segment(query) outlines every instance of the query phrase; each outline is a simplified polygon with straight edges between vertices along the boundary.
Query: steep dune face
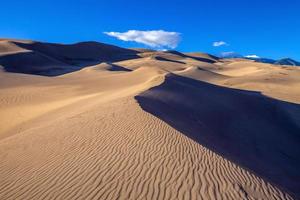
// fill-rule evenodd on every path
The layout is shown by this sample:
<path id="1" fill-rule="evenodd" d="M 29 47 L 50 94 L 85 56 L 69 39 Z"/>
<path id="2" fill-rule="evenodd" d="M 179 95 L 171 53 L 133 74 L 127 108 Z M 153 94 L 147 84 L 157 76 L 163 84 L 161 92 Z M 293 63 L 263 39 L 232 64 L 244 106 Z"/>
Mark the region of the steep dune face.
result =
<path id="1" fill-rule="evenodd" d="M 11 53 L 22 52 L 27 51 L 27 50 L 21 47 L 20 47 L 11 41 L 7 40 L 0 40 L 0 55 L 13 54 Z"/>
<path id="2" fill-rule="evenodd" d="M 118 47 L 111 45 L 95 42 L 84 42 L 73 44 L 67 45 L 48 43 L 32 42 L 34 43 L 22 43 L 16 42 L 17 45 L 30 50 L 39 52 L 52 57 L 59 60 L 67 63 L 76 65 L 88 62 L 111 61 L 123 60 L 125 59 L 136 58 L 137 51 Z"/>
<path id="3" fill-rule="evenodd" d="M 9 72 L 24 73 L 29 74 L 48 75 L 46 76 L 58 75 L 58 74 L 71 72 L 79 69 L 78 67 L 67 64 L 60 61 L 47 56 L 38 52 L 31 51 L 28 51 L 24 52 L 20 52 L 3 56 L 0 57 L 0 65 L 4 66 L 5 71 Z"/>
<path id="4" fill-rule="evenodd" d="M 173 51 L 163 52 L 140 50 L 129 50 L 91 43 L 81 43 L 67 46 L 55 44 L 37 43 L 30 41 L 16 41 L 0 40 L 0 60 L 5 57 L 5 67 L 12 66 L 29 74 L 0 71 L 0 199 L 277 199 L 299 199 L 299 172 L 300 92 L 300 71 L 296 68 L 281 67 L 250 62 L 246 60 L 220 60 L 207 54 L 185 54 Z M 54 73 L 49 78 L 49 73 L 55 68 L 65 70 L 73 67 L 77 68 L 70 73 Z M 36 76 L 31 73 L 40 73 L 47 76 Z M 29 69 L 40 70 L 34 72 Z"/>
<path id="5" fill-rule="evenodd" d="M 133 71 L 131 70 L 119 65 L 107 62 L 103 62 L 103 63 L 96 65 L 91 66 L 93 67 L 89 67 L 81 70 L 84 71 L 92 71 L 90 70 L 96 71 L 100 71 L 117 72 L 126 72 Z"/>
<path id="6" fill-rule="evenodd" d="M 185 55 L 191 58 L 201 61 L 211 63 L 215 63 L 220 61 L 220 58 L 217 57 L 209 54 L 203 53 L 198 53 L 194 52 L 196 53 L 186 53 Z"/>
<path id="7" fill-rule="evenodd" d="M 298 193 L 299 183 L 297 178 L 299 175 L 300 160 L 298 156 L 300 153 L 299 142 L 300 144 L 300 128 L 299 119 L 294 115 L 290 115 L 289 110 L 300 113 L 300 105 L 283 102 L 265 97 L 258 93 L 239 90 L 234 90 L 212 85 L 207 83 L 174 75 L 169 75 L 166 79 L 164 83 L 147 91 L 136 97 L 138 101 L 143 109 L 168 123 L 173 127 L 199 143 L 217 152 L 221 155 L 248 169 L 258 174 L 295 193 Z"/>
<path id="8" fill-rule="evenodd" d="M 61 75 L 67 73 L 75 71 L 87 66 L 106 61 L 113 61 L 126 60 L 139 57 L 137 55 L 138 51 L 126 49 L 110 45 L 94 42 L 84 42 L 75 44 L 67 45 L 49 43 L 45 43 L 29 41 L 15 41 L 5 40 L 0 42 L 0 64 L 4 69 L 5 71 L 12 72 L 32 74 L 51 76 Z"/>

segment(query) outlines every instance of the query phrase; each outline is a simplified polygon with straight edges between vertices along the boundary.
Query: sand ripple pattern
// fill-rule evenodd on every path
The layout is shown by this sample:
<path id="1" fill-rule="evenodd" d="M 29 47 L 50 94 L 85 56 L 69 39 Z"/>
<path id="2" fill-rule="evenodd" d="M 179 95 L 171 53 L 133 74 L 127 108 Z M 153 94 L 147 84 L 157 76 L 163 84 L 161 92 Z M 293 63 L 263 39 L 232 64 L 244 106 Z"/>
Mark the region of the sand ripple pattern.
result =
<path id="1" fill-rule="evenodd" d="M 0 141 L 0 199 L 128 199 L 293 199 L 275 187 L 217 155 L 185 136 L 157 118 L 143 111 L 131 96 L 107 104 L 97 105 L 90 109 L 75 115 L 66 117 L 64 121 L 58 120 L 39 128 L 29 130 L 25 132 Z"/>

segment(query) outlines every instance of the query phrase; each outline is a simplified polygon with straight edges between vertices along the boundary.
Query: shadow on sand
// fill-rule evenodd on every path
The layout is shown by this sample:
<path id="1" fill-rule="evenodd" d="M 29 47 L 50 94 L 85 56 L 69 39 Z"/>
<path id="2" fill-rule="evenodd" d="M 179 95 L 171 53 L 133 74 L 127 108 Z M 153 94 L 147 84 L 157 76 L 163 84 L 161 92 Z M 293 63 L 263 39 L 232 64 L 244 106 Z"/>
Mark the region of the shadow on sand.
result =
<path id="1" fill-rule="evenodd" d="M 285 190 L 293 196 L 300 198 L 300 105 L 277 100 L 265 96 L 258 92 L 254 92 L 223 87 L 172 74 L 167 75 L 164 83 L 140 94 L 135 98 L 143 109 L 164 121 L 177 130 L 204 146 L 224 157 L 245 168 Z"/>
<path id="2" fill-rule="evenodd" d="M 174 60 L 168 59 L 160 56 L 156 56 L 156 59 L 160 61 L 164 61 L 177 63 L 182 64 L 187 64 L 185 62 Z"/>
<path id="3" fill-rule="evenodd" d="M 193 56 L 181 53 L 177 51 L 169 50 L 170 51 L 166 51 L 166 53 L 170 53 L 176 55 L 187 58 L 189 58 L 199 61 L 209 63 L 216 63 L 216 60 L 220 60 L 219 59 L 219 58 L 215 56 L 210 55 L 213 59 L 205 58 L 203 57 Z M 215 60 L 213 60 L 214 58 Z"/>
<path id="4" fill-rule="evenodd" d="M 131 50 L 96 42 L 85 42 L 68 45 L 36 42 L 27 44 L 25 43 L 14 42 L 14 44 L 24 49 L 22 52 L 16 52 L 4 55 L 0 55 L 0 65 L 3 66 L 4 70 L 10 72 L 32 74 L 36 75 L 53 76 L 61 75 L 79 70 L 88 66 L 96 65 L 105 62 L 114 62 L 131 59 L 139 58 L 137 51 Z"/>

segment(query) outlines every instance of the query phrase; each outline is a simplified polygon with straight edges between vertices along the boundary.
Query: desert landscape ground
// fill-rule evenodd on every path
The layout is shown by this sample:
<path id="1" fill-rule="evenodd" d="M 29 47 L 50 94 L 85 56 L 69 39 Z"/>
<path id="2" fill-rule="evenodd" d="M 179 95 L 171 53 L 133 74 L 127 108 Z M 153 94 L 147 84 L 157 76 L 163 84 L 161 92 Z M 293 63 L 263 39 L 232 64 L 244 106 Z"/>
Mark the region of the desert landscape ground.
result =
<path id="1" fill-rule="evenodd" d="M 273 65 L 246 59 L 223 59 L 204 53 L 182 53 L 174 51 L 154 51 L 146 49 L 128 49 L 95 42 L 84 42 L 70 45 L 47 43 L 24 40 L 0 39 L 0 199 L 200 199 L 300 199 L 300 67 Z"/>

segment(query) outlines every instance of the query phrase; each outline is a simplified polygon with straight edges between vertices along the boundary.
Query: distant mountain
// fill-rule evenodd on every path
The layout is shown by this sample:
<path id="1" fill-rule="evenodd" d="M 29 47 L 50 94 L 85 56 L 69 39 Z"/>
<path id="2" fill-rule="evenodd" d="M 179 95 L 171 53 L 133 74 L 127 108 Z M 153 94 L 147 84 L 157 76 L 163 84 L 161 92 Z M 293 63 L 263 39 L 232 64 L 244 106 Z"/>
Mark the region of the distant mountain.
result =
<path id="1" fill-rule="evenodd" d="M 281 65 L 298 66 L 300 66 L 300 62 L 294 60 L 290 58 L 286 58 L 278 60 L 275 60 L 267 58 L 255 58 L 243 57 L 247 59 L 254 60 L 256 62 L 266 63 L 270 64 Z"/>
<path id="2" fill-rule="evenodd" d="M 254 60 L 256 62 L 266 63 L 271 64 L 273 64 L 277 61 L 272 59 L 266 58 L 254 58 L 244 57 L 247 59 Z"/>
<path id="3" fill-rule="evenodd" d="M 275 62 L 274 64 L 279 65 L 285 65 L 296 66 L 300 66 L 300 62 L 294 60 L 290 58 L 283 58 L 285 59 L 281 59 Z"/>
<path id="4" fill-rule="evenodd" d="M 259 58 L 255 60 L 257 61 L 255 62 L 259 62 L 273 64 L 277 61 L 276 60 L 267 58 Z"/>
<path id="5" fill-rule="evenodd" d="M 244 56 L 238 53 L 231 51 L 233 52 L 222 52 L 217 56 L 224 59 L 237 58 L 242 58 L 250 60 L 254 60 L 256 62 L 272 64 L 279 65 L 300 66 L 300 62 L 294 60 L 290 58 L 285 58 L 278 60 L 271 59 L 267 58 L 262 58 L 255 55 Z"/>

